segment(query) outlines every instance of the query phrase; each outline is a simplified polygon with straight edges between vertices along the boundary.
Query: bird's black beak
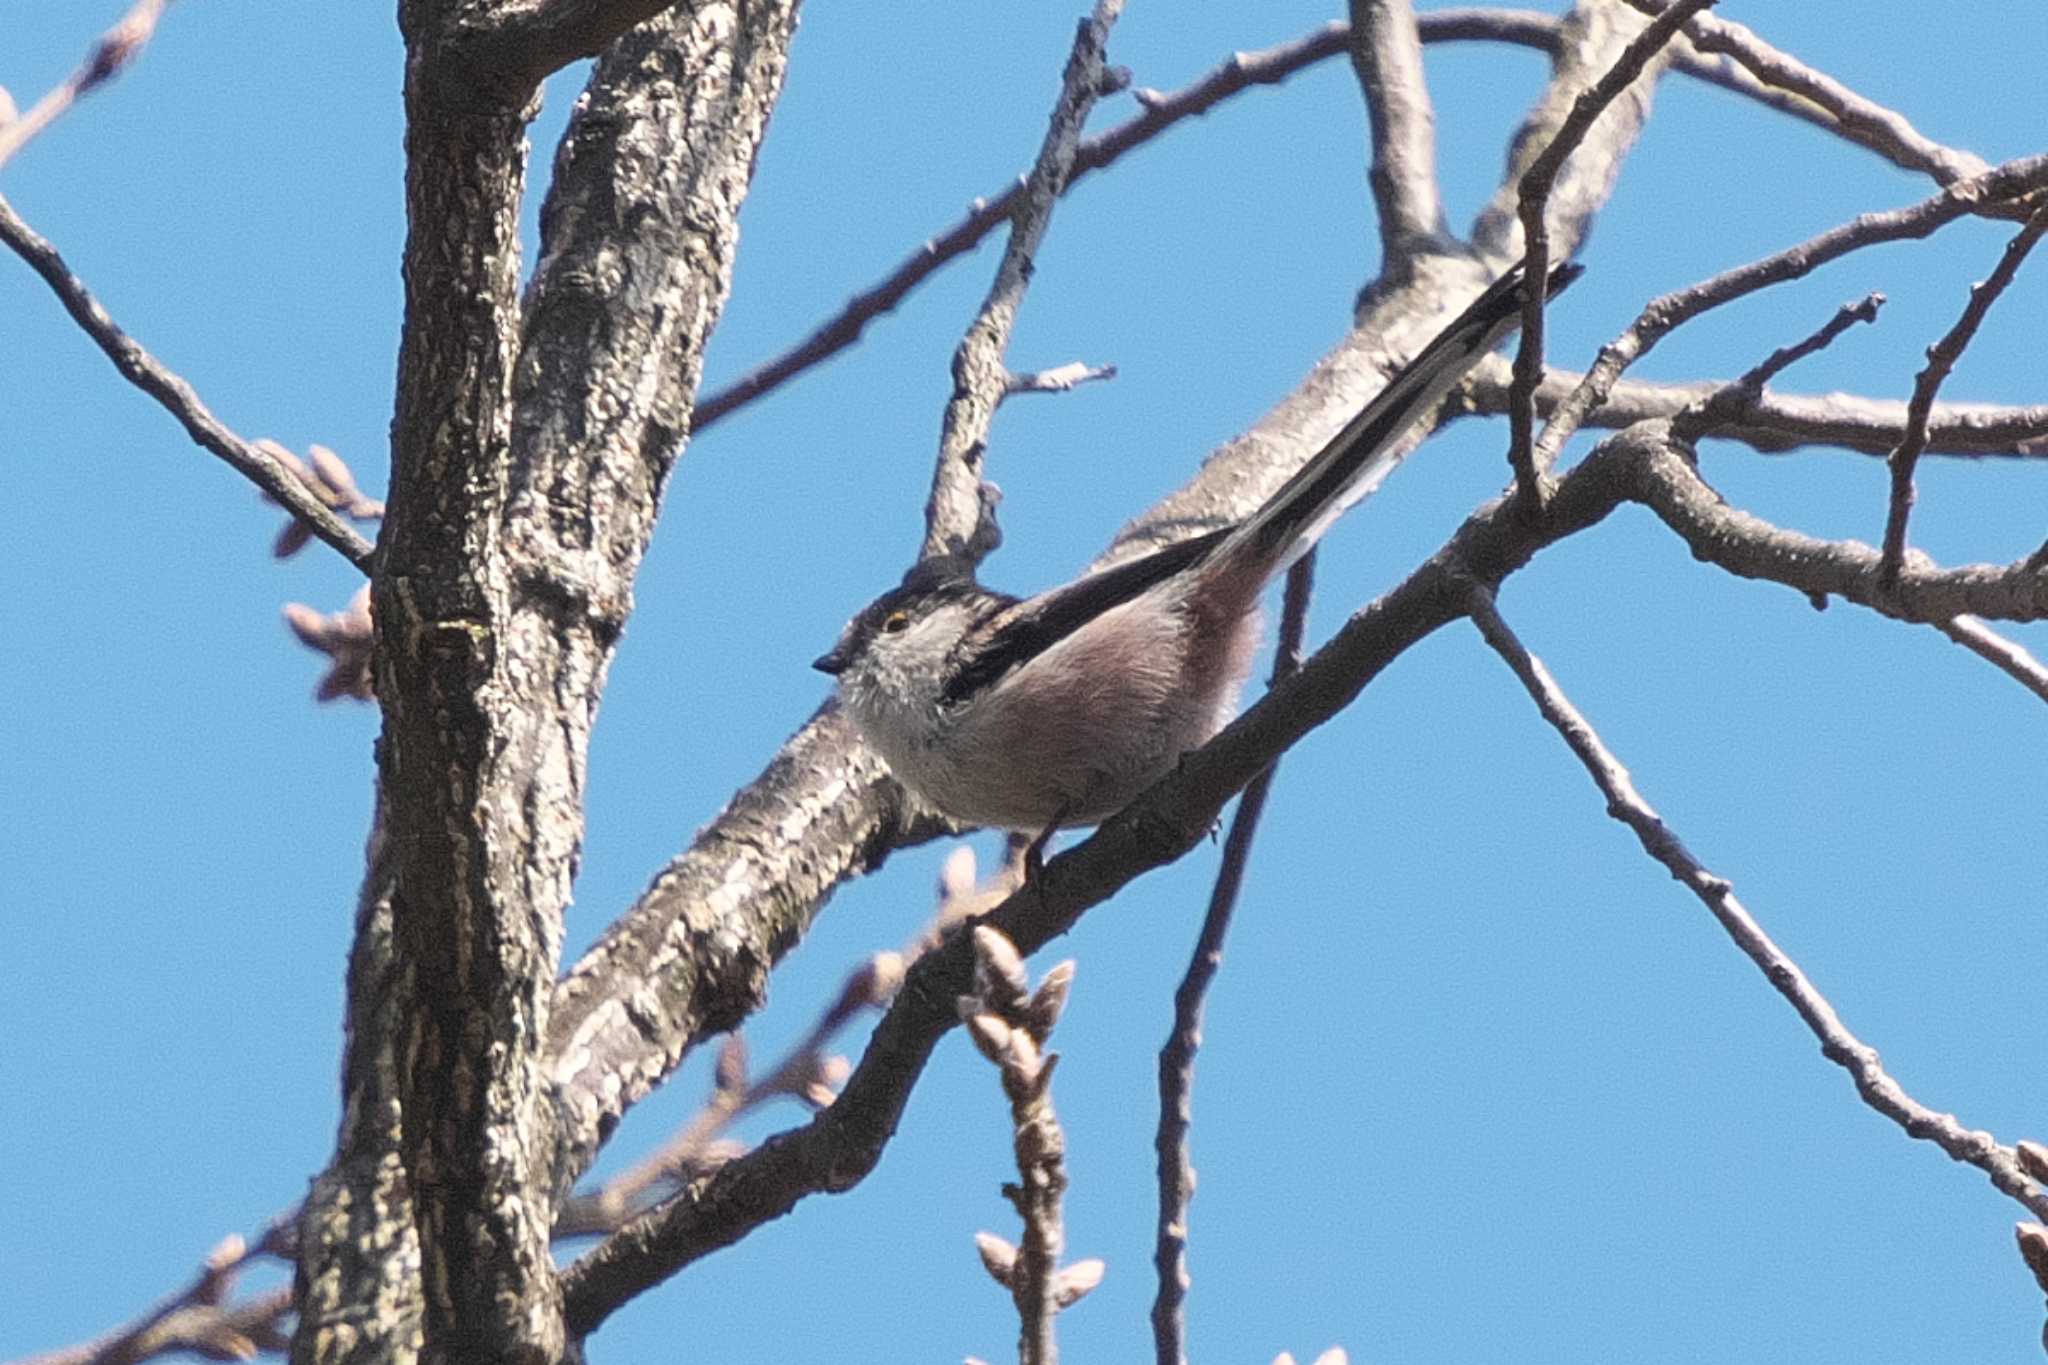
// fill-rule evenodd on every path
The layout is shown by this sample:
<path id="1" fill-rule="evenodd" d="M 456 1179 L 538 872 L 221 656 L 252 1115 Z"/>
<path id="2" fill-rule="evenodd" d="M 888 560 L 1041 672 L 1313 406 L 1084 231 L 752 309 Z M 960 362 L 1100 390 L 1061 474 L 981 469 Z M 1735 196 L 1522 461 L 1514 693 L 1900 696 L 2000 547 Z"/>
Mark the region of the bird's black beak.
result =
<path id="1" fill-rule="evenodd" d="M 836 647 L 832 650 L 814 660 L 811 666 L 818 671 L 835 676 L 844 671 L 850 661 L 842 647 Z"/>

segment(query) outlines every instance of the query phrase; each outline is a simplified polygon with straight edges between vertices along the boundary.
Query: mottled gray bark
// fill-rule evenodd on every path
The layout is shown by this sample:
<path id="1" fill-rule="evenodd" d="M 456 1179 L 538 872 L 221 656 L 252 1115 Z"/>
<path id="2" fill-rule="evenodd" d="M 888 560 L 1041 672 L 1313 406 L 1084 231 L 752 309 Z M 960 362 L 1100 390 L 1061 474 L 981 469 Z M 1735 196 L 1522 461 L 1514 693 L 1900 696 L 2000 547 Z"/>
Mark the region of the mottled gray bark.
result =
<path id="1" fill-rule="evenodd" d="M 686 431 L 703 348 L 729 289 L 738 209 L 781 81 L 795 4 L 705 4 L 667 11 L 608 48 L 565 142 L 545 215 L 543 259 L 524 310 L 517 296 L 517 213 L 524 180 L 524 128 L 539 70 L 490 67 L 481 32 L 526 21 L 517 7 L 406 5 L 409 235 L 390 504 L 374 574 L 383 826 L 377 900 L 355 952 L 342 1146 L 307 1208 L 300 1360 L 560 1360 L 568 1350 L 548 1239 L 559 1180 L 556 1108 L 544 1050 L 559 961 L 560 924 L 580 850 L 588 734 L 665 478 Z M 562 6 L 596 20 L 626 7 Z"/>
<path id="2" fill-rule="evenodd" d="M 410 1005 L 412 993 L 392 946 L 391 863 L 386 856 L 380 821 L 371 835 L 366 882 L 357 915 L 348 974 L 346 1027 L 349 1041 L 342 1080 L 343 1108 L 335 1162 L 315 1180 L 299 1222 L 295 1293 L 300 1318 L 291 1356 L 297 1363 L 411 1360 L 419 1350 L 418 1241 L 413 1220 L 409 1180 L 402 1160 L 399 1091 L 392 1022 Z"/>

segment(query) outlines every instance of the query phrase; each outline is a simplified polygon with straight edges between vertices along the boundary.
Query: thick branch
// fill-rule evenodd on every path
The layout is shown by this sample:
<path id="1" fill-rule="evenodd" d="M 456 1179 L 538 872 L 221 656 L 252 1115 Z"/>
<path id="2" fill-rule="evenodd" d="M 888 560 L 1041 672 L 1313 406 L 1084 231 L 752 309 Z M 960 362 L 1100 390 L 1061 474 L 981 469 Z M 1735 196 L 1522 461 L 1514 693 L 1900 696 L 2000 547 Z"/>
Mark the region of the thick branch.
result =
<path id="1" fill-rule="evenodd" d="M 396 1020 L 411 1007 L 413 982 L 394 947 L 392 905 L 395 863 L 384 835 L 381 800 L 369 839 L 367 875 L 357 909 L 348 964 L 341 1118 L 335 1159 L 313 1183 L 299 1219 L 294 1297 L 300 1319 L 290 1353 L 293 1365 L 411 1365 L 420 1348 L 419 1245 L 408 1175 L 403 1164 Z"/>
<path id="2" fill-rule="evenodd" d="M 1032 275 L 1033 259 L 1071 175 L 1083 127 L 1106 83 L 1105 51 L 1109 30 L 1122 10 L 1122 0 L 1097 0 L 1092 16 L 1079 24 L 1045 140 L 1013 210 L 1010 236 L 990 290 L 956 350 L 952 362 L 953 392 L 943 414 L 939 454 L 925 513 L 926 528 L 920 558 L 952 554 L 978 560 L 997 544 L 991 501 L 983 494 L 982 465 L 993 415 L 1008 390 L 1010 376 L 1004 358 L 1016 315 Z"/>
<path id="3" fill-rule="evenodd" d="M 577 60 L 601 55 L 610 44 L 634 27 L 683 6 L 679 0 L 448 0 L 438 40 L 440 61 L 464 84 L 515 103 L 523 103 L 547 76 Z"/>
<path id="4" fill-rule="evenodd" d="M 622 1115 L 674 1068 L 697 1040 L 732 1028 L 764 1003 L 770 969 L 798 943 L 838 882 L 879 865 L 889 851 L 937 831 L 907 826 L 901 789 L 857 739 L 836 707 L 826 707 L 786 743 L 764 772 L 742 791 L 579 961 L 556 990 L 547 1057 L 559 1107 L 558 1175 L 565 1184 L 586 1169 Z"/>
<path id="5" fill-rule="evenodd" d="M 1406 0 L 1351 0 L 1350 54 L 1367 108 L 1371 150 L 1369 181 L 1378 216 L 1383 271 L 1398 269 L 1398 263 L 1418 250 L 1440 246 L 1447 235 L 1436 173 L 1434 116 L 1423 71 L 1421 42 L 1412 5 Z"/>
<path id="6" fill-rule="evenodd" d="M 405 1002 L 352 1010 L 351 1058 L 398 1057 L 395 1101 L 419 1255 L 379 1257 L 380 1302 L 407 1302 L 417 1274 L 427 1357 L 556 1358 L 564 1346 L 548 1241 L 559 1174 L 555 1099 L 541 1060 L 556 984 L 561 917 L 579 852 L 588 732 L 666 472 L 686 426 L 702 349 L 729 287 L 738 210 L 781 78 L 795 5 L 779 3 L 677 10 L 622 38 L 599 65 L 563 151 L 544 221 L 545 258 L 523 315 L 516 297 L 516 221 L 526 108 L 486 98 L 446 56 L 441 12 L 410 7 L 408 316 L 401 359 L 392 495 L 375 589 L 386 845 L 393 863 L 389 976 L 412 987 Z M 323 1215 L 364 1208 L 379 1171 L 347 1149 L 320 1191 Z M 324 1238 L 307 1278 L 317 1283 L 351 1252 Z M 335 1296 L 336 1342 L 347 1314 L 370 1300 L 357 1281 Z"/>
<path id="7" fill-rule="evenodd" d="M 50 243 L 38 235 L 0 197 L 0 240 L 22 257 L 53 290 L 69 314 L 130 382 L 136 385 L 173 415 L 197 444 L 217 455 L 280 503 L 359 568 L 369 571 L 372 545 L 259 444 L 244 440 L 218 420 L 184 379 L 167 369 L 115 323 Z"/>
<path id="8" fill-rule="evenodd" d="M 562 763 L 538 764 L 557 708 L 528 695 L 533 682 L 553 682 L 551 663 L 513 599 L 515 554 L 505 534 L 511 379 L 519 327 L 517 213 L 525 177 L 524 105 L 470 99 L 433 60 L 416 20 L 407 68 L 406 300 L 393 435 L 392 479 L 373 590 L 376 689 L 385 715 L 379 753 L 387 836 L 395 866 L 393 945 L 413 989 L 401 1017 L 368 1021 L 372 1030 L 396 1029 L 402 1149 L 419 1237 L 425 1361 L 557 1357 L 564 1346 L 548 1248 L 548 1205 L 533 1143 L 548 1110 L 535 1056 L 560 944 L 560 906 L 553 871 L 576 838 L 576 807 Z"/>
<path id="9" fill-rule="evenodd" d="M 1830 1003 L 1793 960 L 1765 932 L 1736 897 L 1729 882 L 1706 869 L 1635 788 L 1628 773 L 1553 680 L 1539 659 L 1530 654 L 1500 617 L 1487 588 L 1474 588 L 1469 607 L 1482 634 L 1513 670 L 1544 716 L 1587 770 L 1606 801 L 1608 813 L 1634 831 L 1643 848 L 1702 903 L 1795 1011 L 1820 1043 L 1824 1057 L 1848 1071 L 1864 1101 L 1915 1138 L 1934 1142 L 1954 1160 L 1978 1166 L 1995 1186 L 2039 1218 L 2048 1217 L 2048 1196 L 2021 1170 L 2015 1149 L 1998 1144 L 1989 1132 L 1966 1130 L 1954 1115 L 1936 1112 L 1915 1100 L 1883 1069 L 1877 1052 L 1848 1029 Z"/>

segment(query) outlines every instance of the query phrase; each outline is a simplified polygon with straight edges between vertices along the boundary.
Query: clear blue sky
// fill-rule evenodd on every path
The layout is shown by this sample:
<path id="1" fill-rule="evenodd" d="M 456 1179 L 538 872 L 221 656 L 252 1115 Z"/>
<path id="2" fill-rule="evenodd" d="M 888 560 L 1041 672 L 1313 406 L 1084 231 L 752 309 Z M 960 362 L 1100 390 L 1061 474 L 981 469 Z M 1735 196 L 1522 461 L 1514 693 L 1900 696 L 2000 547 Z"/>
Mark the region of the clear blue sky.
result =
<path id="1" fill-rule="evenodd" d="M 1467 628 L 1426 641 L 1285 761 L 1210 1017 L 1196 1095 L 1192 1345 L 1204 1361 L 1259 1361 L 1343 1343 L 1356 1361 L 2038 1361 L 2041 1300 L 2011 1248 L 2015 1205 L 1873 1113 L 1697 904 L 1639 852 L 1505 670 Z M 333 1142 L 343 965 L 372 779 L 373 709 L 311 702 L 318 664 L 280 626 L 282 601 L 340 606 L 352 573 L 318 545 L 284 565 L 265 557 L 279 516 L 114 374 L 24 267 L 0 258 L 0 448 L 9 503 L 0 609 L 0 816 L 9 944 L 0 976 L 0 1359 L 97 1333 L 184 1281 L 208 1246 L 296 1199 Z M 1501 604 L 1695 850 L 1725 876 L 1915 1095 L 2009 1141 L 2048 1130 L 2042 1087 L 2043 703 L 1937 634 L 1703 568 L 1644 514 L 1625 512 L 1514 577 Z M 59 245 L 120 319 L 243 433 L 330 444 L 381 487 L 400 308 L 400 49 L 388 5 L 180 3 L 143 61 L 0 172 L 0 192 Z M 992 443 L 1008 541 L 987 576 L 1015 590 L 1052 584 L 1288 389 L 1345 326 L 1351 294 L 1377 263 L 1354 78 L 1333 62 L 1278 89 L 1247 93 L 1083 186 L 1057 216 L 1011 355 L 1017 367 L 1115 361 L 1119 380 L 1005 407 Z M 568 939 L 586 945 L 821 698 L 807 661 L 914 550 L 952 346 L 994 266 L 989 247 L 941 275 L 851 354 L 705 434 L 679 465 L 593 745 L 588 848 Z M 810 7 L 747 211 L 736 291 L 708 361 L 714 383 L 779 347 L 1029 160 L 1079 6 L 905 2 Z M 974 1230 L 1012 1231 L 1006 1122 L 993 1072 L 956 1037 L 943 1046 L 879 1172 L 849 1196 L 817 1200 L 624 1310 L 593 1343 L 597 1362 L 1002 1359 L 1015 1324 L 972 1253 Z M 1552 315 L 1553 354 L 1579 365 L 1650 296 L 1930 189 L 1872 157 L 1722 93 L 1674 82 L 1584 254 L 1589 274 Z M 1154 1058 L 1218 854 L 1207 847 L 1095 911 L 1055 953 L 1080 959 L 1056 1094 L 1071 1145 L 1070 1249 L 1109 1261 L 1104 1287 L 1060 1321 L 1072 1360 L 1148 1359 Z M 1838 0 L 1726 11 L 1948 141 L 1995 160 L 2039 150 L 2048 14 L 2020 0 L 1955 9 Z M 1730 376 L 1872 288 L 1890 307 L 1784 383 L 1899 396 L 2008 231 L 1966 223 L 1927 243 L 1864 253 L 1678 334 L 1640 368 L 1646 377 Z M 1319 637 L 1402 575 L 1503 481 L 1503 427 L 1472 422 L 1430 447 L 1331 537 L 1312 628 Z M 837 895 L 750 1034 L 761 1056 L 803 1028 L 851 962 L 919 926 L 944 847 L 930 847 Z M 1881 467 L 1860 455 L 1707 449 L 1705 472 L 1734 501 L 1807 532 L 1876 541 L 1885 497 Z M 1449 206 L 1462 225 L 1499 175 L 1504 137 L 1545 71 L 1532 53 L 1464 47 L 1430 52 Z M 1913 532 L 1942 561 L 2013 558 L 2048 533 L 2048 467 L 1930 461 Z M 1111 54 L 1161 89 L 1331 17 L 1333 0 L 1230 6 L 1133 0 Z M 1953 398 L 2040 403 L 2048 261 L 2032 263 L 1948 386 Z M 16 0 L 0 45 L 0 78 L 24 104 L 72 66 L 119 1 Z M 701 1062 L 627 1121 L 613 1158 L 643 1151 L 703 1095 Z M 539 180 L 576 83 L 557 82 L 534 135 Z"/>

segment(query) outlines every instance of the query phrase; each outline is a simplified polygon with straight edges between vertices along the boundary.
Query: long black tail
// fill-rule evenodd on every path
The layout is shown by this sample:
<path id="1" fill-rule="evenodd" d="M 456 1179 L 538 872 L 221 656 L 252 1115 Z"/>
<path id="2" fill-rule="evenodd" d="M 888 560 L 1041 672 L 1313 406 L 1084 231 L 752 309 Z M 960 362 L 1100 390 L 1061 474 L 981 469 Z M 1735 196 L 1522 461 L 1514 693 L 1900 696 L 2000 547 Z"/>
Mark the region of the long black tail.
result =
<path id="1" fill-rule="evenodd" d="M 1394 468 L 1398 440 L 1411 424 L 1430 411 L 1472 367 L 1511 333 L 1519 323 L 1524 265 L 1518 261 L 1428 344 L 1314 457 L 1295 473 L 1265 504 L 1231 532 L 1211 561 L 1262 565 L 1265 576 L 1281 572 L 1310 547 L 1347 508 L 1376 488 Z M 1551 270 L 1546 292 L 1552 298 L 1581 274 L 1584 267 L 1567 261 Z"/>

